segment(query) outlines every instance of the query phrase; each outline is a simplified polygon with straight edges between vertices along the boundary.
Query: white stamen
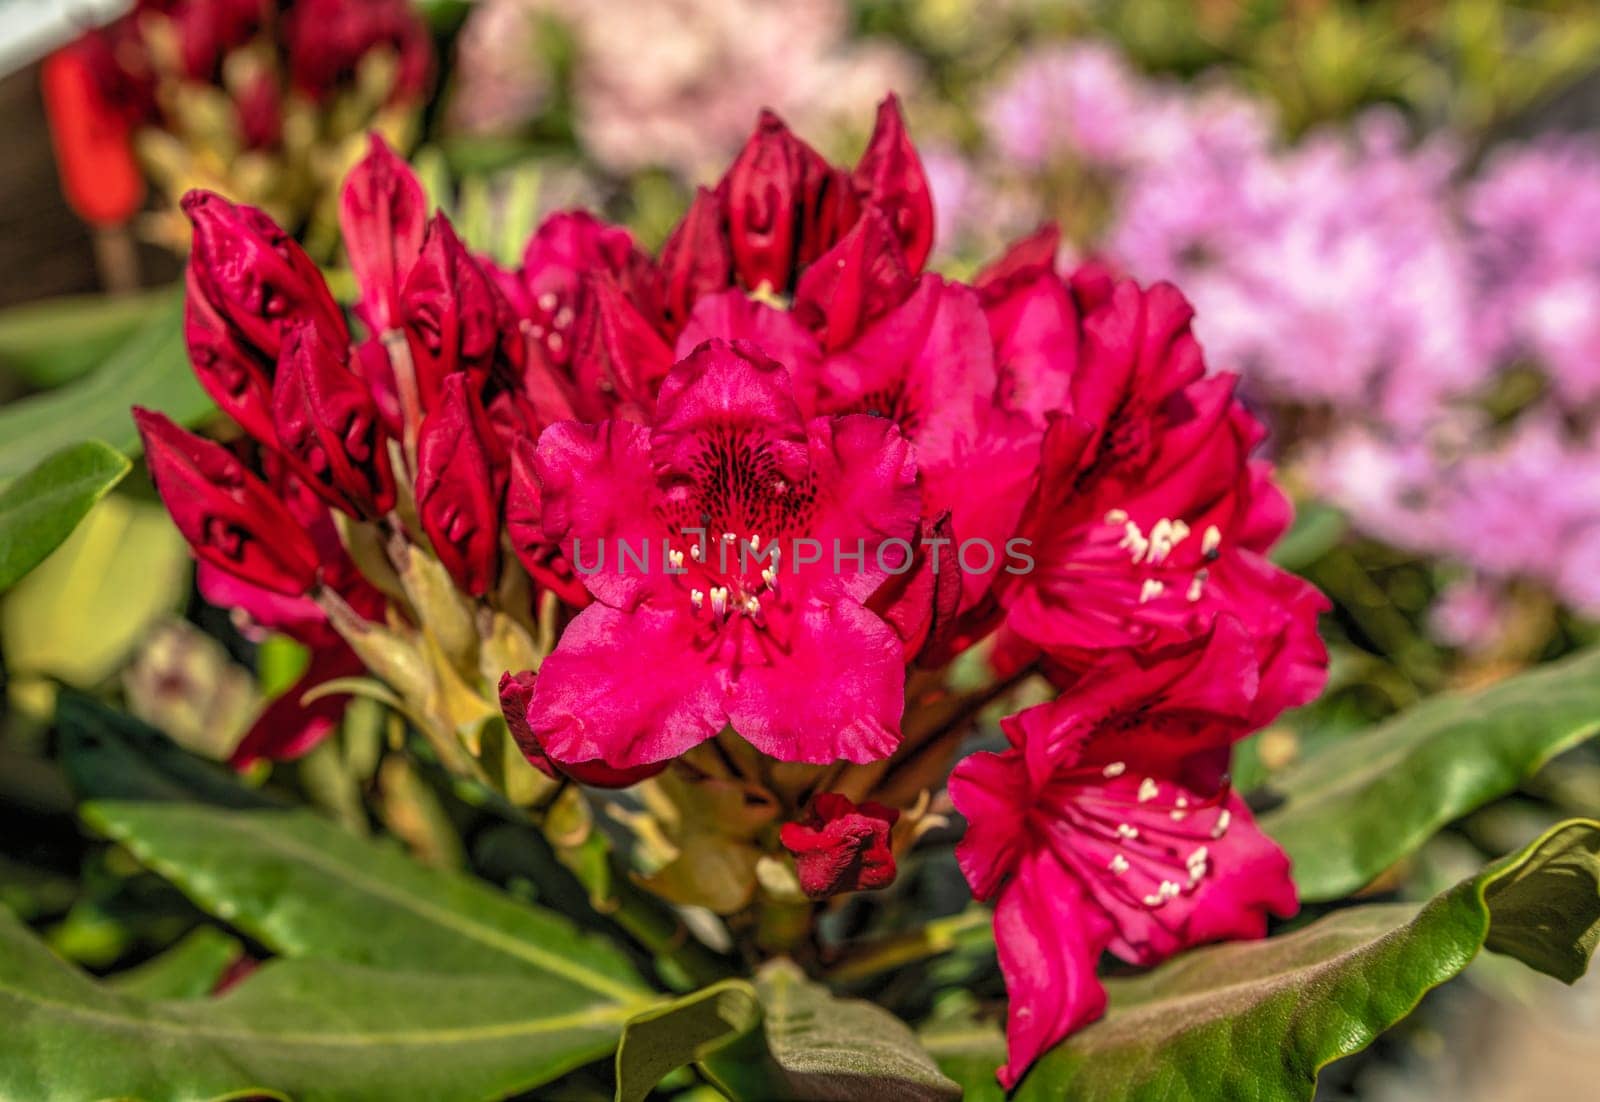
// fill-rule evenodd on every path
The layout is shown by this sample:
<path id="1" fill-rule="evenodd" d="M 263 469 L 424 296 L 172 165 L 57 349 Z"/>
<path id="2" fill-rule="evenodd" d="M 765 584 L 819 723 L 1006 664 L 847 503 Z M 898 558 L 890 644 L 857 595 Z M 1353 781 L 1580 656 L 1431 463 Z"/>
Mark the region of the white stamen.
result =
<path id="1" fill-rule="evenodd" d="M 1105 514 L 1104 519 L 1106 524 L 1114 526 L 1122 526 L 1128 519 L 1128 515 L 1126 511 L 1119 508 L 1113 508 Z"/>
<path id="2" fill-rule="evenodd" d="M 1187 818 L 1189 812 L 1180 808 L 1172 810 L 1168 815 L 1174 822 L 1180 822 Z"/>
<path id="3" fill-rule="evenodd" d="M 671 549 L 668 552 L 668 561 L 672 568 L 676 570 L 682 570 L 684 562 L 684 554 L 681 550 Z"/>
<path id="4" fill-rule="evenodd" d="M 695 561 L 700 561 L 702 554 L 699 544 L 698 543 L 690 545 L 689 556 Z"/>
<path id="5" fill-rule="evenodd" d="M 761 574 L 763 581 L 768 588 L 775 591 L 777 588 L 777 577 L 775 571 L 770 568 L 764 568 Z"/>
<path id="6" fill-rule="evenodd" d="M 1176 898 L 1181 892 L 1181 886 L 1176 882 L 1164 880 L 1162 881 L 1158 890 L 1163 897 L 1167 899 Z"/>
<path id="7" fill-rule="evenodd" d="M 1151 894 L 1143 897 L 1141 901 L 1147 908 L 1157 908 L 1163 905 L 1166 901 L 1165 897 L 1159 894 Z"/>
<path id="8" fill-rule="evenodd" d="M 1139 835 L 1138 829 L 1126 823 L 1119 823 L 1116 829 L 1118 835 L 1123 838 L 1129 840 L 1137 839 Z"/>
<path id="9" fill-rule="evenodd" d="M 1137 797 L 1138 803 L 1145 803 L 1156 798 L 1158 794 L 1158 786 L 1153 778 L 1144 778 L 1138 790 Z"/>
<path id="10" fill-rule="evenodd" d="M 727 611 L 727 605 L 728 591 L 726 587 L 717 586 L 711 589 L 710 594 L 712 613 L 719 619 L 725 618 Z"/>
<path id="11" fill-rule="evenodd" d="M 1196 572 L 1191 581 L 1186 593 L 1187 601 L 1196 602 L 1201 598 L 1205 584 L 1208 578 L 1208 570 L 1202 569 Z"/>
<path id="12" fill-rule="evenodd" d="M 1114 874 L 1119 876 L 1124 874 L 1130 867 L 1129 863 L 1125 857 L 1121 854 L 1114 854 L 1107 868 Z"/>
<path id="13" fill-rule="evenodd" d="M 750 545 L 752 550 L 759 551 L 762 541 L 761 535 L 753 533 L 750 538 Z"/>
<path id="14" fill-rule="evenodd" d="M 1126 763 L 1119 761 L 1115 761 L 1106 765 L 1103 770 L 1103 776 L 1107 778 L 1114 778 L 1123 774 L 1126 769 Z"/>
<path id="15" fill-rule="evenodd" d="M 1208 558 L 1214 557 L 1219 549 L 1222 537 L 1219 528 L 1215 525 L 1209 525 L 1202 536 L 1202 553 Z"/>
<path id="16" fill-rule="evenodd" d="M 705 595 L 700 589 L 692 589 L 690 596 L 692 606 L 696 612 L 700 611 L 703 607 Z"/>
<path id="17" fill-rule="evenodd" d="M 555 293 L 547 291 L 539 296 L 537 300 L 537 304 L 542 311 L 548 313 L 554 310 L 558 303 L 558 298 Z"/>
<path id="18" fill-rule="evenodd" d="M 1124 536 L 1119 543 L 1119 547 L 1130 552 L 1132 561 L 1136 564 L 1142 562 L 1150 548 L 1150 541 L 1144 537 L 1138 525 L 1130 520 L 1126 522 Z"/>
<path id="19" fill-rule="evenodd" d="M 548 337 L 547 346 L 553 355 L 559 355 L 564 347 L 564 341 L 560 334 L 553 333 Z"/>
<path id="20" fill-rule="evenodd" d="M 570 306 L 563 306 L 556 314 L 553 319 L 553 325 L 559 329 L 565 329 L 569 327 L 574 320 L 575 315 Z"/>
<path id="21" fill-rule="evenodd" d="M 759 615 L 761 611 L 761 606 L 759 598 L 755 595 L 751 595 L 746 598 L 744 605 L 744 609 L 747 614 L 753 616 Z"/>
<path id="22" fill-rule="evenodd" d="M 1187 797 L 1179 794 L 1174 801 L 1176 806 L 1180 808 L 1187 808 L 1189 805 L 1189 801 Z"/>
<path id="23" fill-rule="evenodd" d="M 736 541 L 736 534 L 732 532 L 725 532 L 721 535 L 723 540 L 728 543 L 732 543 Z"/>
<path id="24" fill-rule="evenodd" d="M 1220 813 L 1211 833 L 1212 838 L 1221 838 L 1228 828 L 1231 820 L 1231 814 L 1229 810 L 1223 809 Z"/>
<path id="25" fill-rule="evenodd" d="M 1141 588 L 1139 603 L 1144 604 L 1161 595 L 1164 590 L 1164 584 L 1156 579 L 1146 579 Z"/>

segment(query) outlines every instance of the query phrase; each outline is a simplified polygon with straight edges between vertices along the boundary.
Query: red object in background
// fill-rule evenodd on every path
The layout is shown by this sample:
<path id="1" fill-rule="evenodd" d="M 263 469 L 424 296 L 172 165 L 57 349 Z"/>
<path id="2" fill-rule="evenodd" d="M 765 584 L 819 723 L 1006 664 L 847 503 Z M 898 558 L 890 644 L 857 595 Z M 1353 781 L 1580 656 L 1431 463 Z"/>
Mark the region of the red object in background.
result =
<path id="1" fill-rule="evenodd" d="M 42 64 L 42 91 L 64 195 L 81 218 L 98 227 L 115 227 L 127 222 L 142 205 L 146 187 L 134 156 L 131 125 L 123 114 L 102 99 L 87 61 L 71 47 L 49 56 Z"/>

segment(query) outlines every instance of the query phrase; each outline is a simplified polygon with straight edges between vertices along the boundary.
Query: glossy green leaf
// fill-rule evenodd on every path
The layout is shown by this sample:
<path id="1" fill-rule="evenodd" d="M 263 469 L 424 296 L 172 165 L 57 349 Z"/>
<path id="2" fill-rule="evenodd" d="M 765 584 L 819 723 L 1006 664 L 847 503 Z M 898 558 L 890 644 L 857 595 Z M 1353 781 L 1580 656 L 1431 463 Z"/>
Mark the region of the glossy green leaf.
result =
<path id="1" fill-rule="evenodd" d="M 1338 740 L 1271 778 L 1270 789 L 1284 798 L 1282 804 L 1260 818 L 1261 826 L 1288 851 L 1302 898 L 1313 901 L 1339 898 L 1361 888 L 1453 820 L 1506 793 L 1550 759 L 1600 731 L 1600 647 L 1545 665 L 1475 693 L 1443 695 L 1430 699 L 1360 735 Z"/>
<path id="2" fill-rule="evenodd" d="M 1014 1102 L 1161 1100 L 1175 1102 L 1238 1098 L 1311 1099 L 1318 1071 L 1331 1061 L 1359 1050 L 1406 1015 L 1427 991 L 1454 976 L 1484 947 L 1516 957 L 1535 968 L 1569 981 L 1581 974 L 1600 934 L 1600 823 L 1580 819 L 1559 825 L 1520 852 L 1424 904 L 1369 905 L 1341 910 L 1280 938 L 1196 950 L 1137 978 L 1107 981 L 1111 1005 L 1106 1016 L 1042 1057 L 1012 1095 Z M 992 1073 L 1005 1054 L 998 1026 L 951 1022 L 925 1028 L 921 1038 L 946 1072 L 966 1085 L 968 1100 L 1002 1099 Z"/>
<path id="3" fill-rule="evenodd" d="M 0 491 L 0 591 L 6 590 L 36 566 L 71 534 L 93 505 L 125 476 L 131 465 L 124 456 L 98 441 L 86 441 L 54 453 Z"/>
<path id="4" fill-rule="evenodd" d="M 202 418 L 213 406 L 190 370 L 182 334 L 180 303 L 175 299 L 152 312 L 148 320 L 93 372 L 70 384 L 8 404 L 0 412 L 0 484 L 27 471 L 47 455 L 85 439 L 99 439 L 127 454 L 136 454 L 140 444 L 129 411 L 136 403 L 166 412 L 181 424 Z"/>
<path id="5" fill-rule="evenodd" d="M 171 308 L 171 303 L 182 297 L 181 288 L 166 287 L 124 295 L 71 295 L 30 302 L 0 312 L 0 367 L 37 387 L 55 387 L 82 376 L 114 353 L 155 314 Z"/>
<path id="6" fill-rule="evenodd" d="M 65 688 L 57 697 L 56 724 L 59 741 L 57 756 L 75 792 L 85 799 L 195 802 L 238 807 L 273 807 L 279 803 L 262 792 L 245 787 L 231 771 L 187 752 L 160 731 L 81 692 Z"/>
<path id="7" fill-rule="evenodd" d="M 108 982 L 122 993 L 149 1000 L 162 999 L 196 998 L 208 995 L 242 951 L 240 942 L 215 927 L 202 925 L 196 928 L 166 951 L 136 967 L 117 974 Z"/>
<path id="8" fill-rule="evenodd" d="M 390 841 L 361 839 L 304 810 L 236 810 L 163 803 L 102 802 L 85 805 L 82 816 L 92 828 L 127 847 L 139 861 L 176 885 L 198 905 L 281 954 L 447 974 L 518 975 L 549 978 L 599 1003 L 639 1005 L 648 990 L 620 948 L 579 930 L 562 916 L 517 900 L 471 877 L 421 866 Z"/>
<path id="9" fill-rule="evenodd" d="M 6 912 L 0 915 L 0 1098 L 47 1102 L 110 1098 L 163 1102 L 249 1091 L 306 1102 L 391 1102 L 396 1099 L 474 1102 L 507 1096 L 539 1086 L 610 1051 L 625 1019 L 639 1009 L 636 1004 L 601 1002 L 552 975 L 443 975 L 379 970 L 325 960 L 271 961 L 223 997 L 206 999 L 150 1001 L 94 981 L 62 962 Z"/>
<path id="10" fill-rule="evenodd" d="M 690 1063 L 708 1058 L 723 1044 L 754 1029 L 760 1021 L 762 1012 L 756 988 L 744 980 L 731 979 L 720 982 L 639 1014 L 627 1023 L 615 1059 L 617 1085 L 616 1102 L 643 1102 L 667 1074 Z"/>
<path id="11" fill-rule="evenodd" d="M 941 1073 L 909 1027 L 887 1011 L 862 1000 L 836 998 L 826 987 L 808 980 L 796 965 L 784 958 L 768 962 L 757 974 L 755 984 L 762 1011 L 761 1028 L 728 1041 L 699 1065 L 709 1078 L 735 1102 L 800 1097 L 819 1102 L 921 1102 L 960 1099 L 960 1086 Z"/>

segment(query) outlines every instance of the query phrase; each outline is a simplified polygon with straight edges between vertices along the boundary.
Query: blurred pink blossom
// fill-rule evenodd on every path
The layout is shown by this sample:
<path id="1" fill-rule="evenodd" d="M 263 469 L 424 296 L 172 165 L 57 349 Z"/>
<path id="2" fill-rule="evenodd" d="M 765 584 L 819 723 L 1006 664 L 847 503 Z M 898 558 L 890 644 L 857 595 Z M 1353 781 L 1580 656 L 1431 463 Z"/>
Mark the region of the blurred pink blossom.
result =
<path id="1" fill-rule="evenodd" d="M 919 79 L 911 57 L 886 41 L 850 37 L 848 4 L 835 0 L 485 0 L 464 33 L 456 109 L 457 120 L 474 131 L 503 131 L 527 116 L 526 106 L 542 102 L 544 72 L 527 72 L 505 85 L 506 76 L 541 67 L 534 44 L 543 21 L 563 26 L 574 44 L 574 121 L 584 147 L 605 167 L 618 173 L 663 166 L 693 180 L 704 177 L 740 147 L 761 107 L 775 109 L 802 132 L 823 133 L 865 116 L 886 91 L 911 92 Z"/>

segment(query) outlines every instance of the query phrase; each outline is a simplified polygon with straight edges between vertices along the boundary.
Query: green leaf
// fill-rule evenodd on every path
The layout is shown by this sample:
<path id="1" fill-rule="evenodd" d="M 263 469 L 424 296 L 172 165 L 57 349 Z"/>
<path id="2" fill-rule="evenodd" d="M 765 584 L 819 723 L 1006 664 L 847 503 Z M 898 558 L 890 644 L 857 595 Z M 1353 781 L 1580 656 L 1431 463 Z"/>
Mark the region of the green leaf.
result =
<path id="1" fill-rule="evenodd" d="M 196 802 L 237 807 L 274 807 L 280 803 L 263 793 L 246 787 L 232 773 L 183 750 L 162 732 L 81 692 L 64 688 L 57 697 L 56 724 L 59 740 L 58 758 L 73 788 L 84 799 Z"/>
<path id="2" fill-rule="evenodd" d="M 140 442 L 129 412 L 135 403 L 163 411 L 181 423 L 193 423 L 213 408 L 190 369 L 182 335 L 180 302 L 175 299 L 157 311 L 94 372 L 69 385 L 8 404 L 0 412 L 0 484 L 27 471 L 47 455 L 85 439 L 99 439 L 129 455 L 140 451 Z"/>
<path id="3" fill-rule="evenodd" d="M 1260 818 L 1260 824 L 1289 854 L 1302 899 L 1315 901 L 1339 898 L 1359 889 L 1414 850 L 1447 823 L 1508 792 L 1552 758 L 1600 731 L 1600 648 L 1591 648 L 1563 661 L 1545 665 L 1475 693 L 1442 695 L 1428 700 L 1360 735 L 1338 740 L 1272 777 L 1269 788 L 1283 797 L 1283 803 Z"/>
<path id="4" fill-rule="evenodd" d="M 763 1013 L 762 1028 L 725 1043 L 700 1066 L 725 1095 L 739 1101 L 778 1098 L 802 1098 L 826 1102 L 919 1102 L 960 1099 L 960 1087 L 942 1074 L 908 1027 L 890 1013 L 864 1000 L 835 998 L 824 986 L 807 980 L 797 965 L 780 958 L 761 967 L 755 982 Z"/>
<path id="5" fill-rule="evenodd" d="M 0 313 L 0 366 L 37 387 L 53 387 L 76 379 L 117 351 L 153 314 L 167 308 L 183 294 L 181 288 L 165 287 L 123 295 L 78 295 L 57 297 L 13 307 Z"/>
<path id="6" fill-rule="evenodd" d="M 1318 1071 L 1331 1061 L 1359 1050 L 1408 1014 L 1427 991 L 1454 976 L 1485 946 L 1568 981 L 1581 974 L 1600 934 L 1600 823 L 1576 819 L 1558 826 L 1520 852 L 1422 905 L 1388 904 L 1345 908 L 1280 938 L 1196 950 L 1137 978 L 1106 981 L 1111 1004 L 1106 1016 L 1045 1055 L 1020 1083 L 1012 1102 L 1093 1098 L 1099 1102 L 1236 1098 L 1311 1099 Z M 925 1029 L 921 1038 L 946 1072 L 966 1084 L 969 1100 L 1002 1098 L 992 1074 L 1005 1055 L 998 1027 L 950 1021 Z"/>
<path id="7" fill-rule="evenodd" d="M 1348 528 L 1348 521 L 1339 510 L 1323 502 L 1312 501 L 1303 504 L 1297 509 L 1293 524 L 1273 548 L 1270 556 L 1273 562 L 1287 570 L 1299 572 L 1314 563 L 1340 542 Z"/>
<path id="8" fill-rule="evenodd" d="M 9 588 L 65 540 L 97 501 L 125 476 L 131 465 L 124 456 L 98 441 L 86 441 L 53 454 L 0 491 L 0 592 Z"/>
<path id="9" fill-rule="evenodd" d="M 120 992 L 143 999 L 166 999 L 195 998 L 208 995 L 242 950 L 239 942 L 215 927 L 201 925 L 162 954 L 136 967 L 118 974 L 109 981 Z"/>
<path id="10" fill-rule="evenodd" d="M 456 975 L 382 971 L 330 961 L 273 961 L 220 998 L 153 1002 L 96 982 L 62 962 L 7 913 L 0 913 L 0 1071 L 0 1097 L 45 1102 L 106 1098 L 159 1100 L 211 1098 L 228 1092 L 267 1092 L 301 1102 L 412 1099 L 451 1102 L 505 1097 L 539 1086 L 611 1051 L 624 1020 L 638 1010 L 637 1004 L 599 1002 L 551 975 Z"/>
<path id="11" fill-rule="evenodd" d="M 8 672 L 20 682 L 27 675 L 52 677 L 83 688 L 95 685 L 119 668 L 131 650 L 146 638 L 152 624 L 178 609 L 188 592 L 191 563 L 187 546 L 160 505 L 114 495 L 103 498 L 66 541 L 7 593 L 0 607 L 0 642 Z"/>
<path id="12" fill-rule="evenodd" d="M 709 1058 L 722 1044 L 753 1029 L 759 1024 L 762 1012 L 756 989 L 746 981 L 730 978 L 640 1014 L 627 1022 L 615 1060 L 617 1085 L 616 1102 L 643 1102 L 667 1074 L 692 1062 Z"/>
<path id="13" fill-rule="evenodd" d="M 304 810 L 234 810 L 173 804 L 100 802 L 84 806 L 83 817 L 93 829 L 127 847 L 139 861 L 170 881 L 200 906 L 284 956 L 332 959 L 373 966 L 457 974 L 521 975 L 558 981 L 595 1003 L 627 1004 L 637 1009 L 648 990 L 623 952 L 603 939 L 584 934 L 562 916 L 521 902 L 471 877 L 418 865 L 391 842 L 358 838 Z"/>

